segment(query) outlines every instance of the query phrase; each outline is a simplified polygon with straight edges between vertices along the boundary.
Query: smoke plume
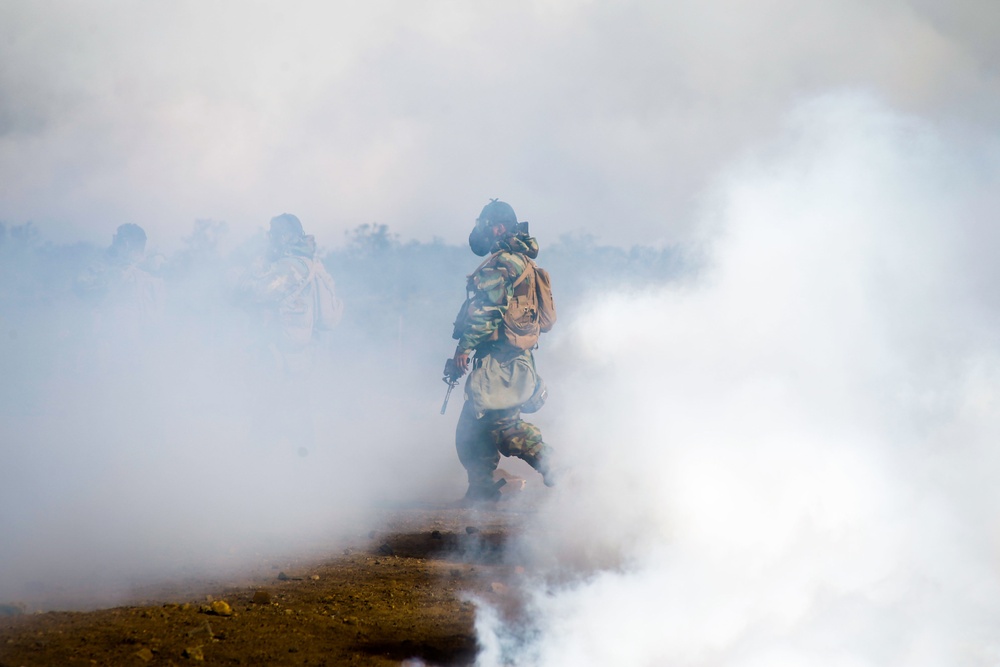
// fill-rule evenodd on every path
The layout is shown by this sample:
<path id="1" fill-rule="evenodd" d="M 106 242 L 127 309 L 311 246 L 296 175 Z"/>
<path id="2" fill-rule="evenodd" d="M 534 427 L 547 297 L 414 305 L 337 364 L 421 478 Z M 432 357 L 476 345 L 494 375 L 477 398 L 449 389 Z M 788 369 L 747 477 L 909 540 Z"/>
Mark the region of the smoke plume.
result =
<path id="1" fill-rule="evenodd" d="M 593 311 L 578 318 L 558 357 L 581 360 L 561 411 L 560 451 L 572 469 L 567 483 L 542 514 L 521 554 L 543 573 L 523 585 L 533 593 L 523 622 L 502 619 L 487 608 L 480 615 L 481 665 L 992 665 L 998 653 L 997 495 L 994 480 L 1000 350 L 996 343 L 995 264 L 981 248 L 997 239 L 988 228 L 998 171 L 981 146 L 963 144 L 933 124 L 895 113 L 869 96 L 844 93 L 804 102 L 791 115 L 781 139 L 754 152 L 727 171 L 703 203 L 708 265 L 696 280 L 635 294 L 593 293 Z"/>

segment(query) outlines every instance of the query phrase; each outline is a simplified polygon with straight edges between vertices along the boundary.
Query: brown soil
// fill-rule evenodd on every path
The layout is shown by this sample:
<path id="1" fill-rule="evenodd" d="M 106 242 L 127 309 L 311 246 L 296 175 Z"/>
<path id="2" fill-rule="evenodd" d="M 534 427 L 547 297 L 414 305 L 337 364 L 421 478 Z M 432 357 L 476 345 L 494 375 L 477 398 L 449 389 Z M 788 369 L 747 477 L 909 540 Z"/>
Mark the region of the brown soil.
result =
<path id="1" fill-rule="evenodd" d="M 423 508 L 387 511 L 378 529 L 359 536 L 338 554 L 318 562 L 289 562 L 282 570 L 243 580 L 239 586 L 205 583 L 193 588 L 164 588 L 129 606 L 83 612 L 52 611 L 0 617 L 0 667 L 44 665 L 413 665 L 466 665 L 474 663 L 477 647 L 473 627 L 475 606 L 467 597 L 473 595 L 513 614 L 519 605 L 513 597 L 514 581 L 528 574 L 505 553 L 505 544 L 517 533 L 525 514 L 502 503 L 487 509 Z"/>

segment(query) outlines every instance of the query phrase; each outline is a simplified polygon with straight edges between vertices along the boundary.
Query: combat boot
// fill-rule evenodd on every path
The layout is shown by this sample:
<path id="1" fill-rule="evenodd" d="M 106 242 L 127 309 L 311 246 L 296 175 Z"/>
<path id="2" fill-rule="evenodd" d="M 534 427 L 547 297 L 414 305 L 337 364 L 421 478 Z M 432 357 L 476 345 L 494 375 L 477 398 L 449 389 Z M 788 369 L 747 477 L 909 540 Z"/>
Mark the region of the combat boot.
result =
<path id="1" fill-rule="evenodd" d="M 501 489 L 506 483 L 506 479 L 501 478 L 494 482 L 482 485 L 470 485 L 463 499 L 463 504 L 468 505 L 479 503 L 496 502 L 500 500 L 501 496 Z"/>

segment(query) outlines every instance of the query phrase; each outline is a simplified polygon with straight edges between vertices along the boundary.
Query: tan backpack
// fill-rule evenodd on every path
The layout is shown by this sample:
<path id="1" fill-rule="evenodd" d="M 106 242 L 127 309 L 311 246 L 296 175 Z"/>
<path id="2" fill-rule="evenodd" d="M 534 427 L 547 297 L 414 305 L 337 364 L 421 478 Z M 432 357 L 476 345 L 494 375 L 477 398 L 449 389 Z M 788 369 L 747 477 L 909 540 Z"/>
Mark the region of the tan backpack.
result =
<path id="1" fill-rule="evenodd" d="M 503 316 L 503 325 L 490 339 L 495 340 L 501 337 L 513 346 L 526 350 L 531 349 L 536 345 L 541 332 L 549 332 L 556 320 L 556 311 L 552 293 L 550 277 L 547 271 L 538 266 L 529 258 L 522 255 L 526 263 L 525 269 L 513 284 L 513 296 L 509 302 Z M 462 305 L 454 323 L 453 338 L 459 339 L 464 330 L 474 295 L 470 295 Z M 476 273 L 496 258 L 501 253 L 497 252 L 489 256 L 470 276 Z"/>
<path id="2" fill-rule="evenodd" d="M 301 345 L 307 344 L 312 340 L 314 331 L 329 331 L 335 328 L 341 319 L 344 305 L 337 295 L 333 279 L 319 260 L 299 257 L 308 267 L 308 273 L 297 288 L 283 299 L 279 307 L 279 314 L 285 338 L 290 342 Z"/>
<path id="3" fill-rule="evenodd" d="M 537 266 L 530 258 L 524 257 L 527 263 L 526 268 L 513 284 L 513 294 L 503 315 L 503 327 L 501 335 L 509 344 L 524 350 L 529 350 L 536 346 L 540 333 L 550 331 L 556 320 L 556 311 L 552 293 L 550 276 L 546 270 Z"/>
<path id="4" fill-rule="evenodd" d="M 313 260 L 314 279 L 315 283 L 313 288 L 316 312 L 316 328 L 325 331 L 333 330 L 339 324 L 343 314 L 344 305 L 337 295 L 334 280 L 327 271 L 320 260 Z"/>

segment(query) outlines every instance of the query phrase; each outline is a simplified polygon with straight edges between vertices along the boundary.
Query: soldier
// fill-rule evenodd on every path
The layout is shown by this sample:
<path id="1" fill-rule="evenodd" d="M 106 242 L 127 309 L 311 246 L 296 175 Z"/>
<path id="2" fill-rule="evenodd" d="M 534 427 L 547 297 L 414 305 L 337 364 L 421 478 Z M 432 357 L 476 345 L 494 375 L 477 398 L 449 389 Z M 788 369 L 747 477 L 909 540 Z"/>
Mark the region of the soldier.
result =
<path id="1" fill-rule="evenodd" d="M 280 371 L 287 373 L 303 372 L 311 367 L 311 354 L 318 332 L 332 329 L 340 320 L 343 306 L 336 294 L 333 280 L 316 257 L 316 244 L 313 236 L 304 234 L 302 224 L 296 216 L 287 213 L 271 218 L 268 236 L 269 243 L 266 256 L 255 261 L 240 281 L 240 291 L 261 316 L 267 348 Z"/>
<path id="2" fill-rule="evenodd" d="M 94 331 L 101 337 L 121 337 L 138 341 L 163 320 L 164 302 L 164 287 L 162 278 L 154 274 L 159 256 L 147 259 L 145 251 L 147 236 L 142 227 L 131 222 L 119 226 L 102 258 L 77 278 L 74 287 L 79 295 L 94 304 Z"/>
<path id="3" fill-rule="evenodd" d="M 483 209 L 469 238 L 470 248 L 479 256 L 491 254 L 468 278 L 467 288 L 470 295 L 463 306 L 455 323 L 453 337 L 459 341 L 454 355 L 447 365 L 446 375 L 452 382 L 469 372 L 465 387 L 465 401 L 456 431 L 456 447 L 460 461 L 467 470 L 469 486 L 465 498 L 467 502 L 498 500 L 500 487 L 492 480 L 501 455 L 521 458 L 542 475 L 545 485 L 552 486 L 555 480 L 550 466 L 551 451 L 537 427 L 521 419 L 521 412 L 535 412 L 544 400 L 546 390 L 536 372 L 533 354 L 540 333 L 550 328 L 555 316 L 546 273 L 531 261 L 538 255 L 538 243 L 528 232 L 526 223 L 518 223 L 512 207 L 504 201 L 492 200 Z"/>
<path id="4" fill-rule="evenodd" d="M 333 329 L 340 319 L 344 307 L 336 294 L 333 280 L 317 257 L 314 236 L 304 234 L 299 218 L 287 213 L 271 218 L 267 253 L 252 264 L 240 281 L 239 290 L 244 300 L 259 317 L 259 331 L 269 377 L 265 383 L 263 399 L 268 408 L 256 411 L 255 418 L 261 420 L 257 432 L 266 439 L 272 436 L 296 446 L 300 456 L 307 456 L 315 441 L 315 432 L 310 377 L 316 360 L 314 355 L 321 332 Z"/>

